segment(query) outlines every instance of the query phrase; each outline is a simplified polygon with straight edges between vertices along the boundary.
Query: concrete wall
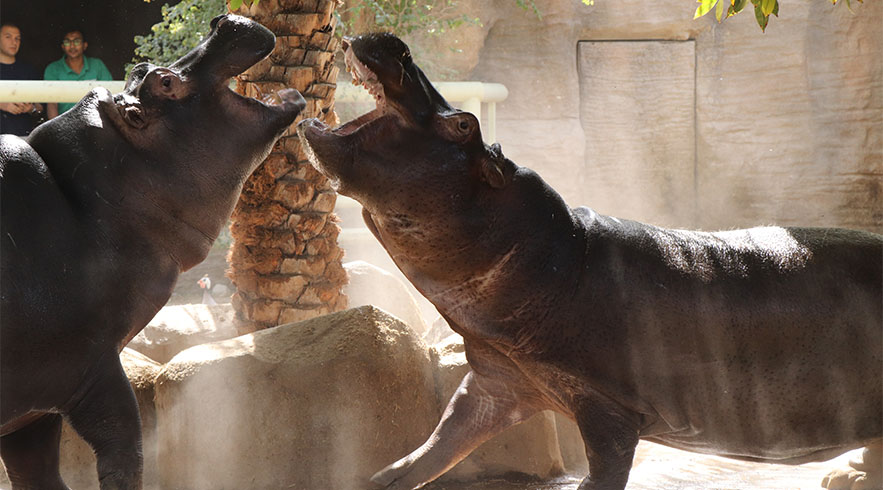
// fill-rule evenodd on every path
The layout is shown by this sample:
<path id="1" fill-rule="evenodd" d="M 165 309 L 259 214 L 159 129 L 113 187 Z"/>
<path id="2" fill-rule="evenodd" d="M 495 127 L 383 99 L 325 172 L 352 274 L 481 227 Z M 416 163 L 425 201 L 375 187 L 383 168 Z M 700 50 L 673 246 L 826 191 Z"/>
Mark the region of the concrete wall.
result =
<path id="1" fill-rule="evenodd" d="M 877 2 L 854 3 L 855 12 L 823 0 L 782 0 L 779 18 L 772 18 L 765 34 L 760 32 L 750 9 L 720 25 L 711 17 L 692 21 L 695 2 L 670 0 L 650 4 L 636 0 L 599 0 L 590 8 L 575 0 L 539 1 L 543 19 L 516 7 L 511 0 L 462 0 L 466 10 L 484 19 L 483 26 L 467 26 L 426 44 L 425 52 L 443 53 L 451 46 L 464 51 L 445 60 L 461 78 L 504 83 L 511 94 L 498 108 L 498 140 L 507 156 L 517 163 L 535 169 L 573 205 L 587 205 L 603 213 L 670 226 L 718 229 L 766 224 L 849 227 L 883 232 L 883 4 Z"/>

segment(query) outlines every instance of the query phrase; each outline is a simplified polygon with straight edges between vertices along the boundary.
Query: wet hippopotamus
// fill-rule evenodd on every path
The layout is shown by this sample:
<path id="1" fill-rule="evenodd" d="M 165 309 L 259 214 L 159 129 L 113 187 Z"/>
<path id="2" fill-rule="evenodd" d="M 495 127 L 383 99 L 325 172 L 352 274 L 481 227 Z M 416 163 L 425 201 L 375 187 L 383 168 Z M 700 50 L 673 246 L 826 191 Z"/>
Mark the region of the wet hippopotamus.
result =
<path id="1" fill-rule="evenodd" d="M 345 56 L 353 76 L 377 98 L 377 109 L 334 130 L 311 118 L 297 125 L 312 162 L 342 193 L 362 203 L 364 221 L 400 269 L 463 338 L 470 369 L 450 401 L 436 429 L 421 447 L 373 476 L 373 481 L 388 489 L 413 489 L 440 476 L 488 438 L 542 410 L 553 409 L 576 421 L 584 441 L 591 473 L 579 485 L 580 490 L 622 490 L 626 485 L 636 445 L 641 438 L 677 448 L 747 460 L 792 464 L 828 459 L 848 450 L 869 445 L 870 472 L 829 479 L 828 487 L 859 488 L 879 475 L 883 406 L 883 235 L 840 229 L 766 227 L 713 233 L 667 229 L 599 214 L 586 207 L 571 208 L 536 173 L 505 158 L 499 145 L 485 145 L 476 118 L 449 105 L 414 63 L 406 45 L 391 35 L 365 35 L 345 43 Z"/>
<path id="2" fill-rule="evenodd" d="M 38 127 L 26 140 L 10 135 L 0 136 L 0 172 L 2 269 L 0 273 L 2 324 L 0 328 L 0 453 L 14 488 L 66 489 L 58 470 L 62 417 L 95 449 L 101 489 L 141 489 L 142 460 L 139 414 L 134 395 L 117 355 L 167 301 L 180 273 L 203 260 L 231 213 L 244 182 L 306 105 L 297 90 L 281 91 L 275 99 L 263 102 L 238 95 L 228 88 L 229 80 L 269 54 L 276 42 L 272 32 L 252 21 L 235 15 L 214 18 L 209 36 L 197 47 L 168 68 L 142 64 L 135 66 L 123 93 L 114 95 L 100 88 L 88 93 L 73 110 Z"/>

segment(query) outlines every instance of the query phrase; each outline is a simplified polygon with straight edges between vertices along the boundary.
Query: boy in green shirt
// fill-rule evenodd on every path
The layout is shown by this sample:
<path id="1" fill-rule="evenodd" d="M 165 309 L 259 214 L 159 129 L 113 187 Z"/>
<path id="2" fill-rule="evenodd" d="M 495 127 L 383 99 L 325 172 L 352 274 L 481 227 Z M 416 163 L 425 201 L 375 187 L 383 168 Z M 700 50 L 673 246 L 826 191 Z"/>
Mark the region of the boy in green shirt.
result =
<path id="1" fill-rule="evenodd" d="M 84 53 L 88 46 L 81 31 L 75 30 L 65 34 L 61 46 L 66 56 L 49 64 L 44 71 L 44 80 L 72 80 L 76 81 L 89 80 L 96 80 L 109 81 L 113 78 L 101 59 L 86 57 Z M 50 103 L 47 110 L 49 119 L 65 112 L 76 105 L 75 103 Z"/>

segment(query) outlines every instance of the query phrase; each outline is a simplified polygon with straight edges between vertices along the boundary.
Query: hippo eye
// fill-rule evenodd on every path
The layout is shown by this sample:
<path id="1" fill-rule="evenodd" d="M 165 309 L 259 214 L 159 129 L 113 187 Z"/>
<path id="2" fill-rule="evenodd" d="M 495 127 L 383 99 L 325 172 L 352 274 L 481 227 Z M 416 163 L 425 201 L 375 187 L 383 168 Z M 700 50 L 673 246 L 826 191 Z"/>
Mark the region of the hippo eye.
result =
<path id="1" fill-rule="evenodd" d="M 469 131 L 470 127 L 469 121 L 465 119 L 462 119 L 459 123 L 458 127 L 462 132 L 466 132 Z"/>
<path id="2" fill-rule="evenodd" d="M 163 87 L 165 87 L 167 88 L 171 86 L 171 78 L 169 77 L 163 77 L 162 82 Z"/>

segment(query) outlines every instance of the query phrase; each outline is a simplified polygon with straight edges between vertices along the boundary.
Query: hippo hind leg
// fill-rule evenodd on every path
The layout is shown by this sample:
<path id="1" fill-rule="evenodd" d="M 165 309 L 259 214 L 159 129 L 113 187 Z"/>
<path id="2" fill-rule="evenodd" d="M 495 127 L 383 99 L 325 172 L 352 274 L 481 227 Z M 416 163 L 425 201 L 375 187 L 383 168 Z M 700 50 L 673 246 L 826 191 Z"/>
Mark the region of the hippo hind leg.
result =
<path id="1" fill-rule="evenodd" d="M 13 490 L 37 489 L 46 490 L 69 490 L 63 481 L 59 472 L 59 447 L 62 424 L 62 416 L 55 414 L 48 414 L 17 431 L 0 438 L 0 453 L 12 486 Z"/>
<path id="2" fill-rule="evenodd" d="M 115 351 L 104 356 L 93 371 L 96 375 L 92 383 L 76 405 L 67 414 L 70 424 L 76 431 L 92 448 L 96 455 L 98 476 L 101 490 L 140 490 L 142 486 L 142 472 L 143 464 L 140 417 L 136 397 Z"/>
<path id="3" fill-rule="evenodd" d="M 883 489 L 883 439 L 866 447 L 862 453 L 861 460 L 852 460 L 849 464 L 850 468 L 834 470 L 825 477 L 822 482 L 822 487 L 831 490 L 878 490 Z"/>
<path id="4" fill-rule="evenodd" d="M 636 447 L 639 441 L 639 431 L 640 417 L 599 396 L 581 403 L 575 415 L 584 442 L 589 463 L 589 474 L 579 485 L 578 490 L 624 490 L 628 480 Z"/>

